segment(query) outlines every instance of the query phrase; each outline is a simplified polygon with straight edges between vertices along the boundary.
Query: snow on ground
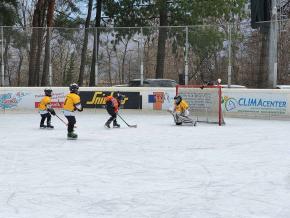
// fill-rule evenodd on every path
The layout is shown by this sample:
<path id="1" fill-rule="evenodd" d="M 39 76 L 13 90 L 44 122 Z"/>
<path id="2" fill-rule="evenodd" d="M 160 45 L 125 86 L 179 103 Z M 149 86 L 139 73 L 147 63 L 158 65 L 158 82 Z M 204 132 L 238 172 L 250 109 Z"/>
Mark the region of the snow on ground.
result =
<path id="1" fill-rule="evenodd" d="M 66 128 L 57 118 L 53 117 L 54 130 L 42 130 L 38 128 L 40 118 L 39 114 L 0 114 L 0 218 L 178 218 L 290 218 L 290 123 L 285 121 L 274 121 L 231 119 L 226 119 L 227 125 L 222 127 L 216 125 L 200 124 L 196 127 L 174 126 L 170 115 L 162 113 L 143 114 L 138 112 L 127 112 L 122 114 L 129 123 L 138 124 L 138 128 L 128 128 L 120 121 L 121 129 L 106 129 L 102 126 L 108 117 L 103 111 L 95 113 L 81 113 L 77 115 L 79 140 L 73 141 L 66 140 Z"/>

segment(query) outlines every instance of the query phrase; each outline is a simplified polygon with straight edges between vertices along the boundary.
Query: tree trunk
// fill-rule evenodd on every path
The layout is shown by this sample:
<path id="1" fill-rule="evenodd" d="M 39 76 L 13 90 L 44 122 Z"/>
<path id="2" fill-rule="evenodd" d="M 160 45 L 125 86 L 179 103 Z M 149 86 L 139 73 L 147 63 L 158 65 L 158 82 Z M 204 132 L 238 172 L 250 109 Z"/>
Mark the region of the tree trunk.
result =
<path id="1" fill-rule="evenodd" d="M 38 81 L 37 78 L 39 77 L 40 61 L 40 57 L 36 57 L 41 55 L 41 48 L 38 47 L 42 45 L 41 41 L 42 39 L 42 31 L 40 27 L 43 25 L 41 21 L 43 21 L 42 16 L 44 9 L 44 0 L 38 0 L 34 11 L 32 25 L 33 26 L 31 38 L 30 42 L 29 63 L 29 73 L 28 86 L 34 86 L 38 85 Z"/>
<path id="2" fill-rule="evenodd" d="M 44 31 L 43 26 L 41 29 L 40 27 L 38 31 L 37 46 L 36 60 L 35 73 L 35 79 L 34 86 L 39 86 L 40 84 L 40 75 L 41 59 L 43 47 L 43 41 Z"/>
<path id="3" fill-rule="evenodd" d="M 19 87 L 20 86 L 21 78 L 21 66 L 22 68 L 23 58 L 24 58 L 21 50 L 20 49 L 19 58 L 19 62 L 17 72 L 17 86 Z"/>
<path id="4" fill-rule="evenodd" d="M 86 20 L 85 27 L 84 41 L 81 54 L 81 61 L 79 77 L 78 82 L 80 87 L 81 85 L 82 87 L 84 78 L 84 73 L 86 61 L 86 56 L 88 41 L 88 30 L 91 18 L 92 7 L 93 5 L 93 0 L 89 0 L 88 7 L 88 12 Z"/>
<path id="5" fill-rule="evenodd" d="M 112 86 L 112 82 L 111 69 L 111 54 L 109 54 L 109 55 L 108 59 L 109 57 L 108 62 L 109 60 L 108 67 L 108 72 L 109 78 L 110 86 Z"/>
<path id="6" fill-rule="evenodd" d="M 73 52 L 70 56 L 69 64 L 69 68 L 68 71 L 66 71 L 65 77 L 64 82 L 65 80 L 65 85 L 67 85 L 73 82 L 73 75 L 75 64 L 75 53 Z"/>
<path id="7" fill-rule="evenodd" d="M 129 41 L 126 41 L 125 44 L 125 48 L 122 59 L 121 74 L 121 81 L 122 85 L 124 83 L 125 75 L 125 69 L 124 71 L 126 56 L 127 56 L 127 52 Z"/>
<path id="8" fill-rule="evenodd" d="M 5 37 L 5 43 L 6 41 L 5 45 L 3 57 L 4 61 L 3 59 L 4 65 L 4 84 L 7 84 L 5 85 L 10 86 L 9 72 L 8 59 L 9 59 L 8 55 L 9 47 L 11 40 L 11 34 L 8 33 Z M 6 83 L 5 82 L 5 78 L 8 78 L 8 84 Z"/>
<path id="9" fill-rule="evenodd" d="M 100 35 L 100 30 L 99 32 L 97 28 L 100 27 L 101 21 L 101 14 L 102 4 L 102 0 L 97 0 L 96 14 L 95 23 L 94 37 L 94 41 L 93 54 L 91 67 L 90 76 L 90 80 L 89 85 L 91 86 L 95 86 L 96 80 L 95 82 L 96 74 L 95 67 L 98 63 L 99 45 L 100 39 L 99 41 Z"/>
<path id="10" fill-rule="evenodd" d="M 164 70 L 165 52 L 165 48 L 167 36 L 167 31 L 166 27 L 162 27 L 168 25 L 167 16 L 167 5 L 166 1 L 162 0 L 160 0 L 158 1 L 159 7 L 160 25 L 158 38 L 158 42 L 157 59 L 155 77 L 158 78 L 163 78 L 164 74 Z"/>
<path id="11" fill-rule="evenodd" d="M 114 50 L 116 58 L 117 64 L 118 72 L 116 76 L 117 79 L 115 80 L 118 80 L 118 83 L 121 84 L 121 79 L 122 81 L 121 76 L 121 62 L 119 58 L 117 49 L 115 50 Z"/>
<path id="12" fill-rule="evenodd" d="M 47 84 L 47 80 L 49 72 L 50 58 L 51 57 L 50 52 L 50 44 L 51 32 L 50 28 L 47 28 L 46 31 L 46 36 L 45 49 L 45 53 L 43 67 L 43 72 L 41 80 L 41 86 L 46 86 Z"/>
<path id="13" fill-rule="evenodd" d="M 61 56 L 65 55 L 65 58 L 61 57 L 61 59 L 64 64 L 64 66 L 62 68 L 62 75 L 61 73 L 62 77 L 62 86 L 66 86 L 68 85 L 67 82 L 66 76 L 67 74 L 70 69 L 71 57 L 75 56 L 73 52 L 70 56 L 69 52 L 65 52 L 67 53 L 61 55 Z M 73 69 L 73 64 L 72 67 Z M 72 75 L 71 76 L 72 78 Z"/>
<path id="14" fill-rule="evenodd" d="M 49 72 L 49 67 L 51 58 L 50 49 L 51 32 L 51 28 L 53 24 L 53 17 L 55 5 L 55 0 L 50 0 L 48 5 L 47 18 L 47 22 L 46 37 L 45 50 L 45 54 L 43 68 L 43 72 L 41 82 L 41 86 L 43 86 L 47 85 L 47 83 Z"/>

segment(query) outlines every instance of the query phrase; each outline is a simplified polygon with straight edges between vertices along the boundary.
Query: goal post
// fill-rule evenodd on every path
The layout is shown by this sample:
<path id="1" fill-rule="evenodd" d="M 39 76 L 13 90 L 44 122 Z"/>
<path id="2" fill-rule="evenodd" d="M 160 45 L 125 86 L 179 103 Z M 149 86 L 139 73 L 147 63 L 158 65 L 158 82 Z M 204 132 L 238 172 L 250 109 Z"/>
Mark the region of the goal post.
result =
<path id="1" fill-rule="evenodd" d="M 189 105 L 190 116 L 194 116 L 198 123 L 199 122 L 215 123 L 221 126 L 221 125 L 225 124 L 223 117 L 222 108 L 222 87 L 219 85 L 212 85 L 208 86 L 198 85 L 176 85 L 176 95 L 180 95 Z"/>

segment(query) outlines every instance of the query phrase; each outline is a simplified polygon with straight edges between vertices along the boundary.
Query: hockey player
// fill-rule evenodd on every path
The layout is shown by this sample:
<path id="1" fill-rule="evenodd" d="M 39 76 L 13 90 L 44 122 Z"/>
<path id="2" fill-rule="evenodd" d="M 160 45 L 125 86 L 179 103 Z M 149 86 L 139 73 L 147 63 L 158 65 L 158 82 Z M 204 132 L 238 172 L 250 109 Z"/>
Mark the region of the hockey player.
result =
<path id="1" fill-rule="evenodd" d="M 196 121 L 195 123 L 189 116 L 189 107 L 188 103 L 184 100 L 182 98 L 180 95 L 174 97 L 174 108 L 171 112 L 174 118 L 176 125 L 181 125 L 184 123 L 189 124 L 196 125 Z"/>
<path id="2" fill-rule="evenodd" d="M 41 100 L 38 106 L 38 110 L 41 116 L 40 127 L 41 128 L 45 128 L 52 129 L 55 127 L 51 125 L 51 113 L 52 115 L 56 115 L 56 114 L 54 110 L 51 106 L 51 103 L 52 89 L 45 89 L 44 91 L 45 95 Z M 45 123 L 45 120 L 47 120 L 47 125 L 43 124 Z"/>
<path id="3" fill-rule="evenodd" d="M 75 133 L 74 132 L 74 126 L 76 122 L 75 115 L 74 113 L 76 110 L 81 112 L 83 109 L 78 91 L 79 87 L 77 84 L 74 83 L 69 86 L 70 93 L 66 96 L 66 98 L 63 107 L 63 112 L 68 121 L 68 125 L 67 131 L 68 129 L 67 138 L 70 139 L 77 139 L 78 135 Z"/>
<path id="4" fill-rule="evenodd" d="M 121 106 L 121 101 L 123 100 L 123 96 L 118 92 L 113 95 L 115 96 L 110 95 L 106 97 L 105 96 L 106 109 L 108 113 L 111 117 L 109 118 L 105 124 L 105 127 L 110 128 L 110 125 L 113 120 L 113 127 L 115 128 L 119 128 L 120 126 L 117 122 L 117 114 L 119 110 L 120 104 Z"/>

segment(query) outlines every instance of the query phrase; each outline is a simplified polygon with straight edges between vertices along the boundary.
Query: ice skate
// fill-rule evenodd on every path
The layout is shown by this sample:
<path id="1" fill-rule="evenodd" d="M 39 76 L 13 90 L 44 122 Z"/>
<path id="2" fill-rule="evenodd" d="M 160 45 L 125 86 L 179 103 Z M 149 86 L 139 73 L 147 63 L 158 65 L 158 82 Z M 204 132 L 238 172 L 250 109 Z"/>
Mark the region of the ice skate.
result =
<path id="1" fill-rule="evenodd" d="M 47 126 L 43 124 L 40 124 L 40 129 L 45 129 Z"/>
<path id="2" fill-rule="evenodd" d="M 75 140 L 79 137 L 78 136 L 76 133 L 72 132 L 68 132 L 67 137 L 68 140 Z"/>
<path id="3" fill-rule="evenodd" d="M 115 120 L 113 123 L 113 128 L 120 128 L 120 124 L 118 124 Z"/>
<path id="4" fill-rule="evenodd" d="M 54 129 L 54 125 L 53 127 L 49 122 L 46 127 L 48 129 Z"/>
<path id="5" fill-rule="evenodd" d="M 108 121 L 107 121 L 104 126 L 109 129 L 110 127 L 110 123 L 112 122 Z"/>

